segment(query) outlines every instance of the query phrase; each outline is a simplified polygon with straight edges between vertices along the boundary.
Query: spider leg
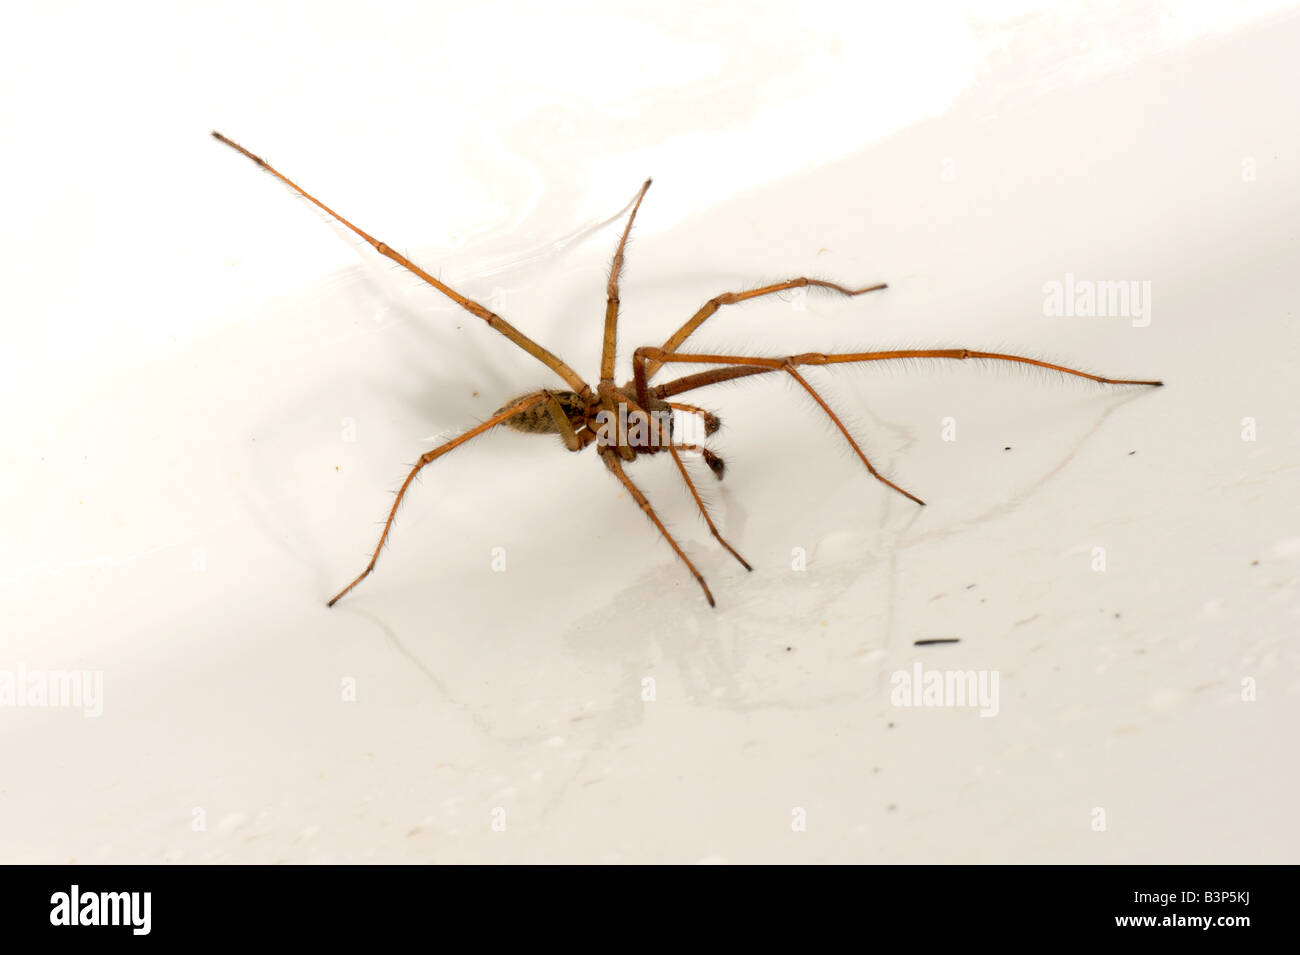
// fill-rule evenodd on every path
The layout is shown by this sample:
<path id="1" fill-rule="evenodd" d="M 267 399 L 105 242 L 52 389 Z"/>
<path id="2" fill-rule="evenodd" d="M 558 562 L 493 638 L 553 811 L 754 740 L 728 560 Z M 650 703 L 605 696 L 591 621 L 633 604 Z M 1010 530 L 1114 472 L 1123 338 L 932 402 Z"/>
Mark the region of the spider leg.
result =
<path id="1" fill-rule="evenodd" d="M 747 291 L 723 293 L 708 301 L 664 343 L 663 350 L 672 352 L 679 348 L 691 334 L 724 305 L 734 304 L 755 298 L 796 288 L 810 286 L 826 288 L 850 297 L 888 288 L 885 282 L 858 289 L 851 289 L 831 282 L 803 277 L 793 279 Z M 647 369 L 647 377 L 654 377 L 662 364 L 652 360 Z"/>
<path id="2" fill-rule="evenodd" d="M 407 491 L 417 474 L 428 464 L 511 417 L 546 400 L 550 394 L 546 392 L 539 392 L 522 398 L 503 409 L 484 422 L 459 436 L 422 455 L 410 472 L 398 491 L 374 552 L 366 568 L 354 580 L 328 601 L 327 606 L 332 606 L 372 572 L 388 536 L 397 511 Z"/>
<path id="3" fill-rule="evenodd" d="M 382 242 L 374 238 L 314 197 L 258 156 L 218 132 L 213 131 L 212 136 L 240 153 L 288 186 L 367 242 L 379 253 L 391 259 L 437 289 L 460 306 L 481 319 L 516 345 L 544 364 L 562 378 L 572 390 L 585 396 L 590 393 L 589 387 L 570 367 L 549 351 L 482 305 L 460 294 Z"/>
<path id="4" fill-rule="evenodd" d="M 567 450 L 571 452 L 580 451 L 584 445 L 572 426 L 559 400 L 549 391 L 544 392 L 548 411 Z"/>
<path id="5" fill-rule="evenodd" d="M 647 365 L 651 362 L 708 364 L 732 366 L 684 377 L 657 387 L 654 394 L 661 398 L 704 386 L 751 375 L 780 371 L 790 374 L 818 403 L 849 442 L 868 469 L 878 480 L 919 504 L 925 503 L 886 479 L 876 471 L 842 423 L 816 391 L 795 369 L 800 365 L 822 365 L 917 358 L 960 359 L 979 358 L 1017 363 L 1044 368 L 1105 384 L 1160 386 L 1163 382 L 1152 380 L 1112 379 L 1060 365 L 1022 356 L 960 349 L 904 350 L 840 354 L 809 353 L 777 359 L 674 353 L 655 348 L 638 348 L 633 357 L 634 375 L 638 389 L 646 389 Z"/>
<path id="6" fill-rule="evenodd" d="M 721 535 L 714 524 L 703 501 L 700 496 L 679 454 L 679 450 L 690 450 L 701 451 L 705 450 L 692 445 L 683 446 L 669 446 L 668 449 L 674 461 L 711 533 L 726 550 L 734 556 L 747 571 L 752 571 L 752 567 L 748 563 Z"/>
<path id="7" fill-rule="evenodd" d="M 877 472 L 855 440 L 839 418 L 816 391 L 795 369 L 792 365 L 788 364 L 779 368 L 735 366 L 689 376 L 659 386 L 654 390 L 657 398 L 724 381 L 775 371 L 786 371 L 807 391 L 828 416 L 866 466 L 871 474 L 883 483 L 919 504 L 924 505 L 923 501 L 889 481 Z M 680 407 L 674 403 L 672 407 Z"/>
<path id="8" fill-rule="evenodd" d="M 664 400 L 671 397 L 711 385 L 756 375 L 767 374 L 779 369 L 763 366 L 731 366 L 688 375 L 650 388 L 650 394 Z M 678 403 L 673 403 L 672 407 L 679 407 Z"/>
<path id="9" fill-rule="evenodd" d="M 645 194 L 651 184 L 651 180 L 647 179 L 639 191 L 614 256 L 607 285 L 607 301 L 601 363 L 601 384 L 612 388 L 615 368 L 617 324 L 619 309 L 619 280 L 624 258 L 625 247 L 628 240 L 631 228 Z"/>
<path id="10" fill-rule="evenodd" d="M 639 348 L 633 356 L 634 377 L 639 388 L 643 385 L 648 365 L 653 361 L 660 365 L 668 363 L 718 364 L 732 366 L 689 375 L 657 386 L 649 391 L 656 397 L 664 399 L 716 383 L 785 369 L 785 365 L 819 365 L 924 358 L 960 360 L 975 358 L 1018 363 L 1042 368 L 1104 384 L 1160 387 L 1164 382 L 1156 380 L 1112 379 L 1065 366 L 1023 356 L 961 349 L 897 350 L 860 353 L 830 354 L 811 353 L 775 359 L 752 357 L 695 355 L 669 352 L 655 348 Z"/>
<path id="11" fill-rule="evenodd" d="M 839 418 L 813 387 L 798 373 L 793 364 L 787 364 L 784 368 L 814 399 L 842 434 L 871 474 L 882 483 L 918 504 L 924 506 L 925 502 L 918 497 L 900 487 L 880 474 L 871 463 L 859 445 Z"/>
<path id="12" fill-rule="evenodd" d="M 664 526 L 644 495 L 626 473 L 618 454 L 611 448 L 602 448 L 599 454 L 609 470 L 616 476 L 687 567 L 700 585 L 710 606 L 717 606 L 703 577 Z"/>
<path id="13" fill-rule="evenodd" d="M 747 374 L 759 374 L 772 371 L 785 371 L 806 390 L 844 437 L 872 476 L 885 485 L 920 505 L 926 504 L 919 497 L 905 490 L 880 474 L 840 419 L 820 395 L 795 368 L 796 358 L 786 360 L 750 359 L 728 356 L 708 356 L 720 360 L 714 363 L 726 363 L 742 367 L 730 369 L 719 369 L 718 371 L 743 371 Z M 657 349 L 641 348 L 634 355 L 634 371 L 638 385 L 643 383 L 643 362 L 648 354 L 657 352 L 661 358 L 661 364 L 678 361 L 694 361 L 694 356 L 667 353 Z M 743 377 L 740 373 L 725 377 L 719 376 L 718 380 Z M 744 366 L 762 363 L 758 369 Z M 671 383 L 660 388 L 670 388 Z"/>

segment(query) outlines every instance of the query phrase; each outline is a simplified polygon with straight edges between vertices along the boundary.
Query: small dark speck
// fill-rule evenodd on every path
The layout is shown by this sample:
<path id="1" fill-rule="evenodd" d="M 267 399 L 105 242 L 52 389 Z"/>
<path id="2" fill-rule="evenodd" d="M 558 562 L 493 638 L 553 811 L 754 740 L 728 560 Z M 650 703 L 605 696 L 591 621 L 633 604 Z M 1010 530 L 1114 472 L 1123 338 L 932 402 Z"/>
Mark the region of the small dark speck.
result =
<path id="1" fill-rule="evenodd" d="M 1121 615 L 1119 612 L 1115 612 L 1114 615 L 1114 619 L 1120 619 Z"/>
<path id="2" fill-rule="evenodd" d="M 793 647 L 789 646 L 787 646 L 786 649 L 787 652 L 791 652 L 793 649 Z"/>
<path id="3" fill-rule="evenodd" d="M 1257 560 L 1252 560 L 1250 566 L 1258 566 L 1260 562 L 1256 559 Z"/>
<path id="4" fill-rule="evenodd" d="M 1135 449 L 1134 451 L 1127 452 L 1130 456 L 1135 454 L 1136 453 Z"/>
<path id="5" fill-rule="evenodd" d="M 875 774 L 878 774 L 880 771 L 879 767 L 873 767 L 872 771 L 874 775 Z"/>
<path id="6" fill-rule="evenodd" d="M 967 585 L 965 589 L 969 590 L 975 588 L 977 584 L 974 583 Z"/>
<path id="7" fill-rule="evenodd" d="M 1009 451 L 1013 449 L 1009 446 L 1005 446 L 1007 447 L 1004 447 L 1004 451 Z"/>
<path id="8" fill-rule="evenodd" d="M 948 644 L 954 644 L 960 642 L 960 638 L 929 638 L 914 641 L 914 646 L 922 646 Z"/>
<path id="9" fill-rule="evenodd" d="M 889 804 L 887 808 L 887 811 L 895 811 L 897 808 L 896 804 Z"/>
<path id="10" fill-rule="evenodd" d="M 887 728 L 891 728 L 889 729 L 895 728 L 895 723 L 891 722 L 887 723 Z"/>

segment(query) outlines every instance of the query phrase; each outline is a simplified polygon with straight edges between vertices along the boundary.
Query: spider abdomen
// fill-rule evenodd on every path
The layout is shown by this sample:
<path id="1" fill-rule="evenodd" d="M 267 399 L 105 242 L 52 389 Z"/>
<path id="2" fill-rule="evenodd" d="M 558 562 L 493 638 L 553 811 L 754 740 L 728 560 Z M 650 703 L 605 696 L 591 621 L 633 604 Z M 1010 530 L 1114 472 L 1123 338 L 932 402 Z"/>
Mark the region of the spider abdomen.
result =
<path id="1" fill-rule="evenodd" d="M 514 415 L 502 422 L 504 426 L 523 433 L 546 434 L 556 434 L 559 430 L 547 404 L 543 402 L 534 405 Z M 578 393 L 571 391 L 552 391 L 551 394 L 557 399 L 575 430 L 582 426 L 586 410 L 586 402 Z M 497 414 L 527 395 L 514 398 L 497 410 Z"/>

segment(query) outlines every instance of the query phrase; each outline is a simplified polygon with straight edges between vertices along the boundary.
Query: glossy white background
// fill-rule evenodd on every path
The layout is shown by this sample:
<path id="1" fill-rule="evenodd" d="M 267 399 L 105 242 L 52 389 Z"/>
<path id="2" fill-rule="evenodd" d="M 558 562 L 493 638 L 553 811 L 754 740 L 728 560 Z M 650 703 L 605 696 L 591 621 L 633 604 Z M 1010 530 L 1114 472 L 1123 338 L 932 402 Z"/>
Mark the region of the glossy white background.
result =
<path id="1" fill-rule="evenodd" d="M 907 11 L 803 3 L 771 8 L 598 4 L 367 10 L 309 4 L 79 7 L 32 13 L 1 41 L 0 391 L 5 435 L 0 528 L 0 668 L 103 670 L 105 712 L 0 707 L 0 843 L 5 861 L 1293 861 L 1300 543 L 1294 505 L 1300 435 L 1293 385 L 1300 143 L 1294 58 L 1300 22 L 1284 4 L 957 4 Z M 435 464 L 409 499 L 377 574 L 332 611 L 323 602 L 361 568 L 406 462 L 520 392 L 555 382 L 537 362 L 365 248 L 207 134 L 214 127 L 239 140 L 371 232 L 500 311 L 586 375 L 596 375 L 605 271 L 618 228 L 604 223 L 653 175 L 629 253 L 621 343 L 658 344 L 710 295 L 801 274 L 891 287 L 859 301 L 774 299 L 720 312 L 694 345 L 749 354 L 959 345 L 1027 353 L 1118 376 L 1164 377 L 1162 391 L 1126 394 L 1007 368 L 915 366 L 812 373 L 884 472 L 930 502 L 921 510 L 869 478 L 804 396 L 782 381 L 756 381 L 695 395 L 723 416 L 724 485 L 701 473 L 726 534 L 756 568 L 748 575 L 713 543 L 663 459 L 632 470 L 713 585 L 713 609 L 591 452 L 570 457 L 550 440 L 495 433 Z M 891 706 L 890 675 L 925 667 L 999 671 L 999 715 Z M 1066 277 L 1152 282 L 1152 322 L 1044 316 L 1043 284 Z"/>

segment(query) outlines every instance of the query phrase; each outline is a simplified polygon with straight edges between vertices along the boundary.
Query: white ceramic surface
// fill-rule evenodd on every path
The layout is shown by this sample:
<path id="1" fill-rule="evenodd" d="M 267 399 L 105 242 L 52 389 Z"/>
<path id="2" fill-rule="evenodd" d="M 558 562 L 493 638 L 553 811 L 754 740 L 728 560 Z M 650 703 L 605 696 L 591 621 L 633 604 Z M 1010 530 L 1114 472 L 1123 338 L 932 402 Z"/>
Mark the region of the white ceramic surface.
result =
<path id="1" fill-rule="evenodd" d="M 1294 862 L 1300 589 L 1297 214 L 1300 204 L 1299 18 L 1280 6 L 971 4 L 855 12 L 800 2 L 753 17 L 744 5 L 625 7 L 604 2 L 529 13 L 507 3 L 345 15 L 296 4 L 88 7 L 75 18 L 31 11 L 2 41 L 0 379 L 5 434 L 0 533 L 0 670 L 102 672 L 102 710 L 0 706 L 0 858 L 23 862 L 505 861 Z M 927 364 L 810 371 L 884 473 L 930 502 L 922 510 L 873 480 L 790 382 L 752 381 L 696 395 L 724 417 L 725 483 L 701 474 L 725 532 L 756 569 L 749 575 L 714 544 L 664 459 L 631 469 L 713 586 L 715 610 L 596 459 L 529 436 L 495 433 L 435 464 L 410 496 L 376 574 L 333 610 L 324 601 L 361 568 L 407 461 L 520 392 L 557 381 L 475 319 L 377 257 L 207 134 L 214 127 L 241 141 L 339 209 L 595 376 L 614 213 L 654 174 L 628 255 L 621 344 L 657 344 L 711 295 L 800 274 L 891 287 L 858 300 L 783 297 L 723 310 L 691 344 L 741 355 L 948 345 L 1020 352 L 1118 376 L 1163 377 L 1163 390 L 1125 393 L 1008 367 Z M 894 705 L 894 675 L 923 668 L 998 673 L 997 711 Z M 1150 282 L 1149 316 L 1045 316 L 1045 284 L 1074 280 Z"/>

